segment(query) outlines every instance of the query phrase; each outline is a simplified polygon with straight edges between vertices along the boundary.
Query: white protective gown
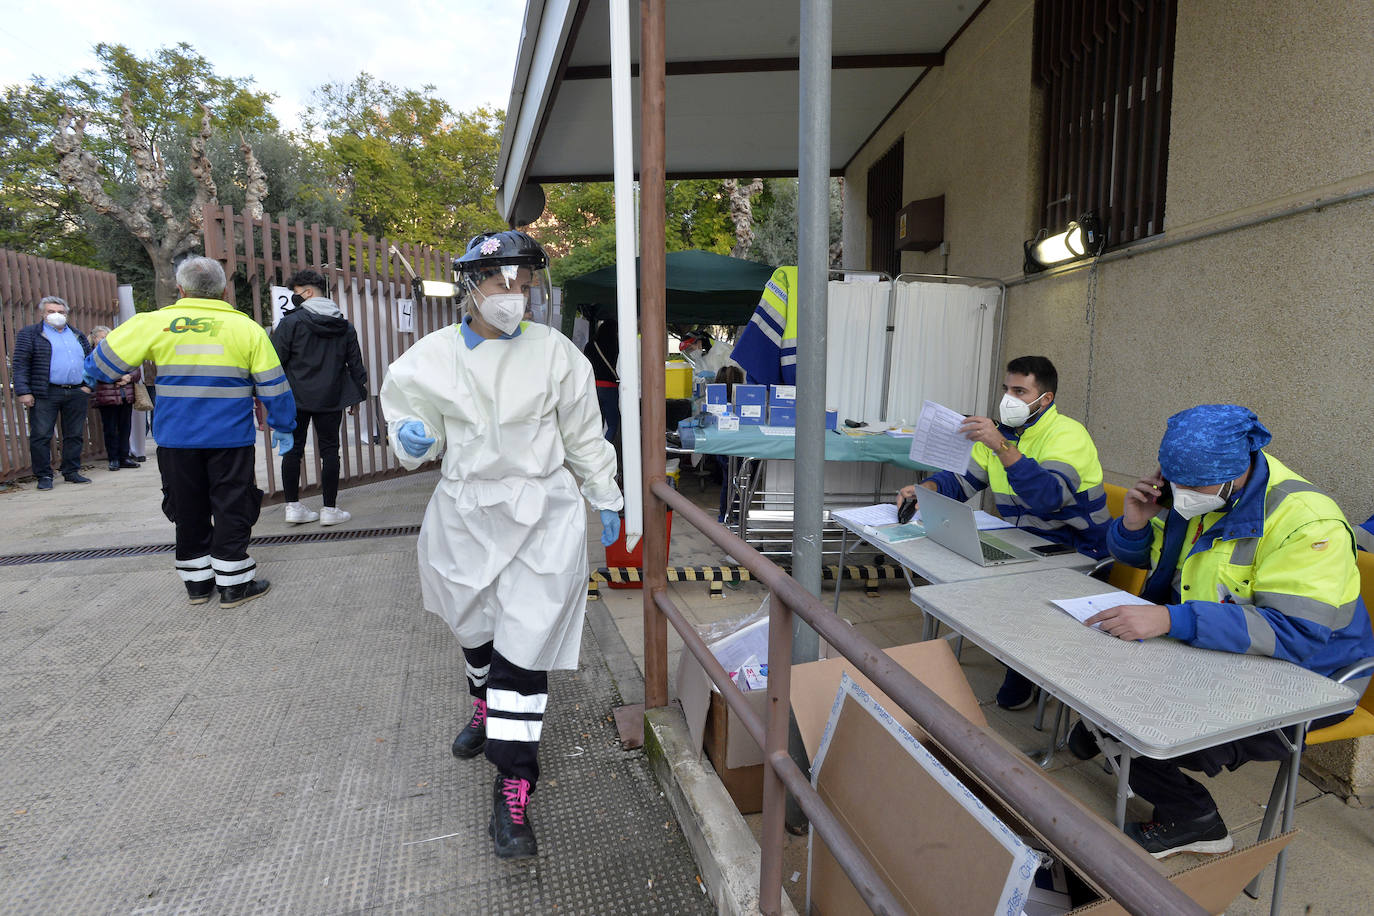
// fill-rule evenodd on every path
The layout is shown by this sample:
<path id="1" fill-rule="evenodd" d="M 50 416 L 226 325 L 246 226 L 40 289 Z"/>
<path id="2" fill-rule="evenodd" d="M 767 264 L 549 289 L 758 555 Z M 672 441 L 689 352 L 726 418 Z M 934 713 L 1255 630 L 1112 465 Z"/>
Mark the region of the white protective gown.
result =
<path id="1" fill-rule="evenodd" d="M 379 396 L 396 455 L 408 470 L 442 455 L 442 478 L 429 503 L 417 544 L 424 608 L 444 618 L 463 646 L 475 647 L 492 640 L 498 653 L 524 669 L 544 670 L 577 668 L 587 589 L 587 527 L 582 495 L 596 509 L 620 510 L 624 501 L 615 481 L 615 451 L 601 433 L 601 418 L 590 363 L 565 336 L 539 324 L 526 324 L 515 338 L 488 340 L 469 350 L 457 324 L 426 335 L 391 365 Z M 436 442 L 425 454 L 412 458 L 397 443 L 396 430 L 408 420 L 420 420 Z"/>

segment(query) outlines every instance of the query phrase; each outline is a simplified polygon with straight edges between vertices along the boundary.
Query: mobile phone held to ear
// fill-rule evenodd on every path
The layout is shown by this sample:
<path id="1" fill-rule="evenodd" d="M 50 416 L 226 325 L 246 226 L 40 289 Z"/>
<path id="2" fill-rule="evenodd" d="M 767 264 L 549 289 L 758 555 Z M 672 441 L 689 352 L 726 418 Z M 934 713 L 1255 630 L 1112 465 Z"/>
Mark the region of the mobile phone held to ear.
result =
<path id="1" fill-rule="evenodd" d="M 1158 506 L 1163 509 L 1168 509 L 1172 507 L 1172 487 L 1167 480 L 1162 483 L 1155 501 Z"/>
<path id="2" fill-rule="evenodd" d="M 1049 543 L 1030 547 L 1031 551 L 1041 556 L 1047 557 L 1073 553 L 1075 549 L 1072 545 L 1061 543 Z"/>

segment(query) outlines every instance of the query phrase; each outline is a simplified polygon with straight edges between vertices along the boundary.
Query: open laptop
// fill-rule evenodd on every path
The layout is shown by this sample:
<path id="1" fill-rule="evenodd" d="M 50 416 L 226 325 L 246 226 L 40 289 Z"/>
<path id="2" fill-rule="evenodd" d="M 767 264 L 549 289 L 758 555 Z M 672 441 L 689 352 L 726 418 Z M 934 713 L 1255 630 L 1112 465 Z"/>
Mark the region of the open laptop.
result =
<path id="1" fill-rule="evenodd" d="M 920 519 L 928 538 L 973 562 L 985 567 L 995 566 L 1038 559 L 1034 553 L 1006 542 L 992 534 L 978 530 L 973 509 L 967 504 L 928 490 L 919 494 Z"/>

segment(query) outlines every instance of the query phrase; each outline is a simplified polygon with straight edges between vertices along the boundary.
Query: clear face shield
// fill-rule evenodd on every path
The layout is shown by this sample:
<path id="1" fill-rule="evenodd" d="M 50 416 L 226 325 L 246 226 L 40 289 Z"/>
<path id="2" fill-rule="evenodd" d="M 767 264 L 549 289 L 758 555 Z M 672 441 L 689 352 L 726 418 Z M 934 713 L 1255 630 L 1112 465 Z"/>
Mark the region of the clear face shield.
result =
<path id="1" fill-rule="evenodd" d="M 551 285 L 547 268 L 534 269 L 528 266 L 502 265 L 462 276 L 462 284 L 467 296 L 467 308 L 504 334 L 512 334 L 522 320 L 544 324 L 548 322 L 551 299 Z"/>

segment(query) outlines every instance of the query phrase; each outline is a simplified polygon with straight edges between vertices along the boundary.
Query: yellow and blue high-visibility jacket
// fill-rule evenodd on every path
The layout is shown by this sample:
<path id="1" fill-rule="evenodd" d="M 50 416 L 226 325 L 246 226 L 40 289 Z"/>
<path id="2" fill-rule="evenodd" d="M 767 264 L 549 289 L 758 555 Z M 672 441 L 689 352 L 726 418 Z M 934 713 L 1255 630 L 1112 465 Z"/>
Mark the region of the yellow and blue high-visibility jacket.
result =
<path id="1" fill-rule="evenodd" d="M 1278 657 L 1327 676 L 1362 658 L 1374 656 L 1374 640 L 1366 607 L 1362 600 L 1352 531 L 1335 501 L 1271 456 L 1258 451 L 1249 478 L 1233 508 L 1186 520 L 1172 510 L 1136 533 L 1128 530 L 1119 518 L 1109 527 L 1107 542 L 1113 556 L 1129 565 L 1152 570 L 1141 595 L 1168 608 L 1171 624 L 1169 636 L 1202 648 Z"/>
<path id="2" fill-rule="evenodd" d="M 743 369 L 749 383 L 796 385 L 797 336 L 798 318 L 795 297 L 798 280 L 798 268 L 794 266 L 778 267 L 770 278 L 750 320 L 734 345 L 730 358 Z"/>
<path id="3" fill-rule="evenodd" d="M 1095 557 L 1105 556 L 1105 532 L 1110 516 L 1102 483 L 1103 475 L 1095 444 L 1081 423 L 1059 413 L 1053 403 L 1022 428 L 1019 433 L 998 423 L 999 430 L 1023 455 L 1009 467 L 1004 467 L 996 453 L 982 443 L 974 443 L 971 464 L 963 475 L 945 470 L 931 476 L 942 495 L 965 501 L 988 487 L 992 488 L 998 513 L 1006 520 L 1045 539 L 1073 546 L 1078 552 Z"/>
<path id="4" fill-rule="evenodd" d="M 254 445 L 256 434 L 253 410 L 254 396 L 263 401 L 271 428 L 281 432 L 294 431 L 296 408 L 290 386 L 266 331 L 252 319 L 222 300 L 186 298 L 152 312 L 139 313 L 114 329 L 86 359 L 86 374 L 103 381 L 113 381 L 151 358 L 158 367 L 153 434 L 160 448 L 228 448 Z"/>

